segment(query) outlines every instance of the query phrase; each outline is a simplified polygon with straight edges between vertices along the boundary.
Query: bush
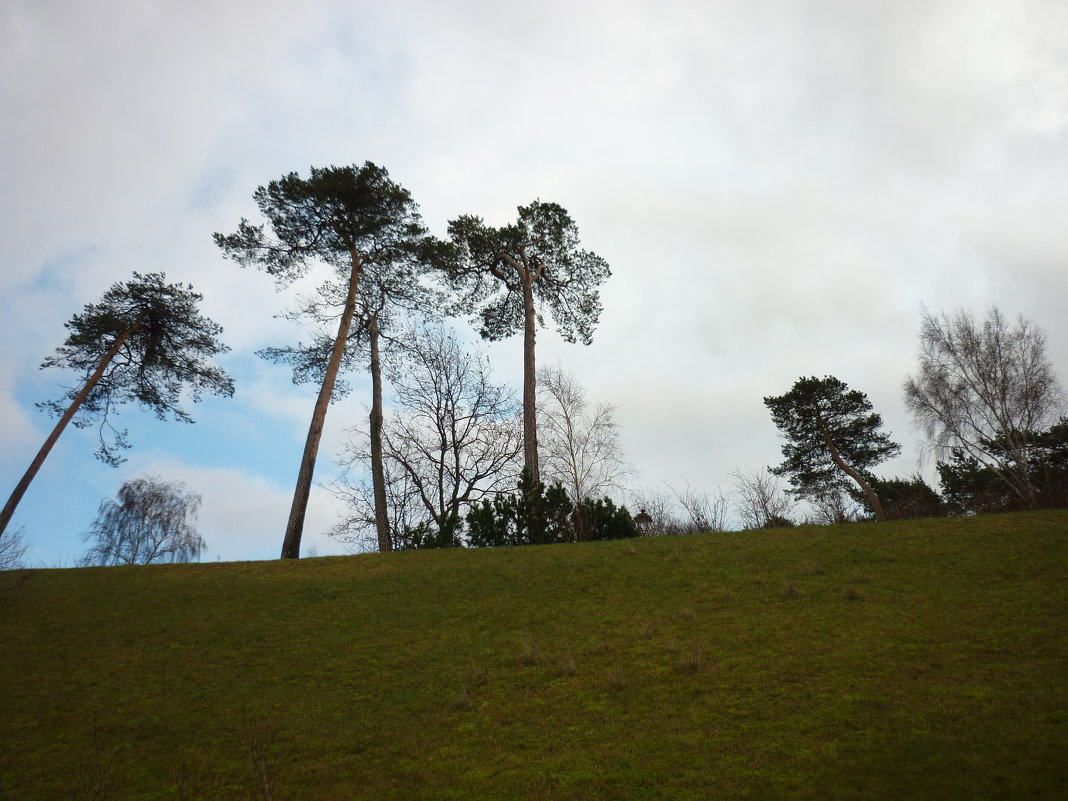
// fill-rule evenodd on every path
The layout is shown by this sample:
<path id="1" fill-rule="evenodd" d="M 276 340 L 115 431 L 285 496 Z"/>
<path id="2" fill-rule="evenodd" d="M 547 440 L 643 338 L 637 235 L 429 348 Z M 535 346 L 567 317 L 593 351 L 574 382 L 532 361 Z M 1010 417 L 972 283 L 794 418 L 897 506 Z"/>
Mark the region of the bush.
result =
<path id="1" fill-rule="evenodd" d="M 586 499 L 576 505 L 573 514 L 574 529 L 578 540 L 612 540 L 641 536 L 638 528 L 627 508 L 615 506 L 612 500 L 606 497 L 600 500 Z"/>
<path id="2" fill-rule="evenodd" d="M 515 493 L 497 495 L 492 502 L 485 500 L 471 508 L 467 516 L 468 540 L 473 547 L 489 547 L 511 545 L 545 544 L 570 541 L 574 539 L 571 521 L 572 504 L 566 492 L 559 483 L 547 488 L 542 482 L 534 480 L 528 470 L 524 469 Z"/>
<path id="3" fill-rule="evenodd" d="M 947 514 L 947 505 L 935 490 L 918 475 L 908 478 L 881 479 L 871 476 L 870 481 L 883 506 L 888 520 L 896 520 L 941 517 Z M 854 498 L 864 509 L 869 516 L 873 515 L 870 502 L 860 493 L 852 493 Z"/>

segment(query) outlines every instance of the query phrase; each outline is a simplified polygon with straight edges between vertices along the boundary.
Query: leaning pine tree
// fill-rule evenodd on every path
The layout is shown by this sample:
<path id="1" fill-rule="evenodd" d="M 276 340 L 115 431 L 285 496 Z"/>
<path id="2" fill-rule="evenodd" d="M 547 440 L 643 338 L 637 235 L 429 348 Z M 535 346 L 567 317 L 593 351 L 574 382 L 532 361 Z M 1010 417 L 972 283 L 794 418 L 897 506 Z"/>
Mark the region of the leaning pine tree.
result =
<path id="1" fill-rule="evenodd" d="M 216 339 L 222 328 L 199 313 L 197 306 L 202 297 L 188 285 L 166 284 L 164 275 L 156 273 L 144 275 L 134 272 L 132 280 L 113 285 L 98 303 L 88 305 L 65 324 L 70 333 L 64 344 L 42 364 L 42 368 L 57 367 L 75 370 L 83 375 L 80 383 L 60 398 L 39 405 L 60 418 L 0 513 L 0 534 L 5 530 L 18 504 L 66 426 L 73 421 L 78 428 L 100 423 L 100 445 L 96 456 L 112 466 L 122 462 L 121 451 L 128 447 L 125 431 L 114 430 L 109 418 L 117 407 L 133 401 L 162 419 L 171 418 L 192 423 L 190 415 L 179 406 L 185 392 L 196 402 L 206 392 L 229 396 L 234 392 L 231 378 L 210 359 L 229 350 Z"/>
<path id="2" fill-rule="evenodd" d="M 886 520 L 885 512 L 865 473 L 871 467 L 899 453 L 901 448 L 881 431 L 882 420 L 864 393 L 849 389 L 845 383 L 832 376 L 822 378 L 800 378 L 788 393 L 781 396 L 763 398 L 776 425 L 787 441 L 782 447 L 784 461 L 771 471 L 777 475 L 786 475 L 796 495 L 813 498 L 830 490 L 843 488 L 845 477 L 855 482 L 870 502 L 877 521 Z"/>
<path id="3" fill-rule="evenodd" d="M 540 477 L 537 434 L 535 337 L 538 324 L 543 324 L 542 310 L 548 309 L 565 341 L 589 344 L 602 308 L 597 288 L 611 275 L 607 262 L 599 256 L 580 247 L 578 229 L 566 210 L 554 203 L 537 201 L 518 209 L 517 222 L 500 228 L 489 227 L 477 216 L 463 216 L 449 223 L 449 232 L 455 251 L 449 273 L 461 295 L 460 309 L 476 311 L 481 320 L 481 335 L 488 340 L 500 340 L 522 331 L 524 338 L 523 423 L 524 465 L 536 482 Z"/>
<path id="4" fill-rule="evenodd" d="M 298 360 L 308 365 L 307 355 L 316 356 L 314 369 L 304 371 L 306 376 L 314 373 L 321 383 L 305 445 L 281 553 L 282 558 L 298 558 L 315 463 L 328 406 L 334 394 L 342 364 L 353 359 L 361 308 L 375 309 L 383 294 L 407 294 L 417 281 L 418 257 L 428 241 L 415 204 L 407 190 L 392 181 L 385 169 L 368 162 L 361 166 L 312 168 L 308 179 L 292 173 L 257 189 L 254 198 L 271 231 L 242 218 L 237 232 L 229 235 L 215 234 L 215 240 L 225 255 L 243 266 L 254 265 L 263 269 L 284 287 L 304 275 L 317 263 L 333 268 L 338 280 L 325 282 L 314 300 L 305 304 L 302 316 L 320 325 L 336 321 L 336 333 L 311 348 L 297 348 Z M 379 520 L 380 542 L 388 547 L 388 521 Z M 378 321 L 376 312 L 365 319 L 372 330 Z"/>

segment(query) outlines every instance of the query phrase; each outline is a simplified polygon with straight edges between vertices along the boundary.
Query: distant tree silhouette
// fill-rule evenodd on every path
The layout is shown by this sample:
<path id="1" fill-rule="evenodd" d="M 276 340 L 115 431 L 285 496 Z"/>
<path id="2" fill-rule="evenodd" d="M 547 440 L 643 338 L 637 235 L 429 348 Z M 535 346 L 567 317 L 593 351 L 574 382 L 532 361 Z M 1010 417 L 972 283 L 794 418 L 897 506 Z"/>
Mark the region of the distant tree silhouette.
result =
<path id="1" fill-rule="evenodd" d="M 837 487 L 844 487 L 843 480 L 847 477 L 856 483 L 870 503 L 877 520 L 886 520 L 886 514 L 865 473 L 871 467 L 899 453 L 900 447 L 881 432 L 882 420 L 864 393 L 854 390 L 833 376 L 822 378 L 800 378 L 787 394 L 763 398 L 774 422 L 787 441 L 782 447 L 784 461 L 771 472 L 787 476 L 795 494 L 805 497 L 818 497 Z"/>
<path id="2" fill-rule="evenodd" d="M 92 544 L 81 561 L 83 565 L 147 564 L 157 562 L 187 562 L 197 560 L 207 544 L 196 532 L 195 520 L 201 501 L 199 494 L 186 492 L 183 484 L 165 482 L 154 475 L 125 482 L 117 493 L 117 502 L 107 499 L 101 504 L 97 518 L 84 538 Z"/>

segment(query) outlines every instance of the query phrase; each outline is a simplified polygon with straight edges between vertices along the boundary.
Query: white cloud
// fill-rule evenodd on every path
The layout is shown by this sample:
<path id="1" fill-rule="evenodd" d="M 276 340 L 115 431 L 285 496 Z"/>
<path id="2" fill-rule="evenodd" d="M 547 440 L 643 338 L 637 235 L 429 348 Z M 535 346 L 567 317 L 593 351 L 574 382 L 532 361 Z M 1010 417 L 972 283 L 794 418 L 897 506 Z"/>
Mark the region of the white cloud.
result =
<path id="1" fill-rule="evenodd" d="M 164 456 L 139 461 L 137 473 L 158 475 L 165 480 L 183 482 L 187 489 L 200 495 L 203 501 L 198 517 L 198 530 L 209 546 L 202 561 L 277 558 L 283 541 L 291 504 L 293 488 L 246 471 L 227 468 L 195 466 L 174 462 Z M 309 503 L 302 541 L 302 552 L 313 546 L 322 555 L 344 552 L 344 547 L 327 535 L 341 511 L 338 501 L 321 487 L 315 486 Z"/>
<path id="2" fill-rule="evenodd" d="M 454 2 L 252 2 L 171 4 L 108 0 L 89 5 L 11 0 L 0 13 L 0 234 L 6 249 L 0 272 L 0 401 L 5 434 L 17 437 L 34 418 L 27 404 L 52 392 L 36 365 L 62 339 L 62 322 L 132 270 L 162 270 L 204 293 L 204 312 L 222 324 L 238 386 L 233 406 L 198 418 L 198 434 L 228 445 L 204 452 L 202 463 L 238 472 L 224 480 L 266 503 L 280 466 L 253 470 L 231 444 L 237 429 L 302 444 L 314 399 L 281 370 L 253 362 L 256 348 L 296 341 L 299 329 L 273 317 L 287 305 L 268 277 L 222 260 L 210 237 L 256 215 L 251 192 L 289 170 L 373 160 L 412 190 L 434 232 L 462 212 L 502 225 L 534 197 L 560 202 L 573 213 L 588 247 L 607 257 L 615 274 L 604 290 L 605 312 L 591 348 L 561 344 L 550 332 L 539 335 L 539 359 L 573 370 L 595 398 L 619 402 L 623 438 L 647 484 L 684 475 L 696 485 L 719 485 L 733 468 L 776 462 L 779 444 L 760 398 L 785 391 L 800 375 L 833 373 L 869 395 L 907 448 L 892 470 L 909 471 L 919 450 L 899 399 L 900 385 L 913 363 L 920 308 L 1020 311 L 1048 329 L 1054 364 L 1068 364 L 1068 325 L 1062 313 L 1068 245 L 1062 218 L 1068 197 L 1068 8 L 1060 0 L 863 2 L 760 0 L 506 4 L 477 0 Z M 331 410 L 319 457 L 324 472 L 351 424 L 363 424 L 363 385 Z M 521 343 L 516 338 L 491 347 L 498 376 L 518 384 Z"/>

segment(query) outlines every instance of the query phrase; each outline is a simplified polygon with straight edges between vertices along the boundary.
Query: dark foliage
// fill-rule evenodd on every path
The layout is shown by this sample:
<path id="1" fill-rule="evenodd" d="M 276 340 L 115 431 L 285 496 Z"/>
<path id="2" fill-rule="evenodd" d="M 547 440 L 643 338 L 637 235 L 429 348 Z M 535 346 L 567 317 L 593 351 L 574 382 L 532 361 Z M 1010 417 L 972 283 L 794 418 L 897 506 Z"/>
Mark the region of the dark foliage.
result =
<path id="1" fill-rule="evenodd" d="M 344 308 L 351 271 L 357 270 L 359 287 L 353 323 L 346 333 L 346 346 L 340 367 L 342 371 L 354 368 L 367 349 L 367 318 L 377 314 L 380 327 L 387 315 L 387 301 L 399 302 L 402 306 L 425 305 L 426 298 L 419 277 L 435 243 L 427 236 L 415 203 L 406 189 L 391 180 L 386 169 L 368 162 L 361 166 L 312 168 L 306 180 L 294 172 L 257 189 L 253 196 L 271 231 L 242 219 L 235 234 L 213 234 L 224 254 L 242 266 L 258 266 L 284 286 L 303 276 L 317 261 L 333 266 L 339 279 L 323 283 L 314 297 L 306 298 L 284 316 L 316 325 L 336 322 Z M 262 349 L 259 354 L 267 360 L 292 366 L 294 383 L 323 383 L 337 335 L 319 330 L 310 344 Z M 349 389 L 343 381 L 336 380 L 332 398 L 343 396 Z"/>
<path id="2" fill-rule="evenodd" d="M 571 517 L 573 506 L 562 486 L 557 484 L 547 488 L 542 482 L 534 480 L 528 471 L 524 468 L 515 494 L 501 494 L 491 500 L 484 500 L 470 509 L 467 516 L 468 543 L 474 547 L 487 547 L 544 544 L 565 542 L 573 540 Z"/>
<path id="3" fill-rule="evenodd" d="M 995 455 L 995 464 L 983 462 L 959 448 L 952 448 L 949 461 L 939 462 L 937 467 L 945 500 L 952 514 L 972 514 L 1014 511 L 1033 506 L 1039 508 L 1056 508 L 1068 506 L 1068 419 L 1064 418 L 1045 431 L 1021 435 L 1018 431 L 1010 445 L 1004 437 L 982 440 L 983 450 Z M 1026 502 L 1018 491 L 1019 478 L 1023 474 L 1034 491 L 1034 502 Z M 1018 464 L 1014 454 L 1027 454 L 1027 463 L 1025 467 Z"/>
<path id="4" fill-rule="evenodd" d="M 611 499 L 605 497 L 599 500 L 587 498 L 576 505 L 573 514 L 573 520 L 575 536 L 580 541 L 613 540 L 640 536 L 640 532 L 634 520 L 626 508 L 616 506 Z"/>
<path id="5" fill-rule="evenodd" d="M 121 451 L 129 447 L 125 432 L 113 428 L 109 416 L 121 405 L 132 402 L 155 413 L 158 418 L 192 422 L 192 418 L 180 405 L 183 394 L 198 402 L 204 394 L 233 395 L 233 382 L 225 371 L 211 363 L 212 358 L 229 350 L 217 338 L 223 329 L 199 313 L 197 306 L 202 297 L 188 285 L 166 283 L 163 273 L 135 274 L 130 281 L 114 284 L 97 304 L 89 304 L 64 325 L 70 333 L 62 346 L 42 363 L 41 368 L 59 367 L 79 372 L 83 378 L 60 398 L 38 404 L 58 417 L 65 413 L 116 341 L 125 336 L 121 347 L 79 407 L 71 422 L 80 428 L 99 423 L 101 434 L 97 457 L 112 466 L 124 461 Z"/>
<path id="6" fill-rule="evenodd" d="M 935 490 L 926 483 L 921 476 L 916 475 L 910 478 L 900 478 L 882 479 L 872 476 L 871 481 L 889 520 L 914 519 L 946 516 L 948 512 L 947 505 Z M 850 493 L 854 500 L 859 503 L 870 517 L 873 513 L 870 502 L 863 493 L 851 488 Z"/>
<path id="7" fill-rule="evenodd" d="M 317 261 L 333 265 L 340 276 L 348 277 L 355 251 L 363 265 L 391 265 L 408 260 L 423 243 L 425 234 L 415 204 L 407 190 L 392 181 L 385 169 L 368 162 L 361 166 L 311 168 L 307 180 L 292 172 L 255 190 L 254 200 L 272 230 L 268 237 L 264 225 L 256 226 L 242 218 L 236 233 L 230 235 L 214 234 L 215 240 L 226 256 L 245 266 L 258 266 L 285 285 L 300 277 Z"/>
<path id="8" fill-rule="evenodd" d="M 782 446 L 783 462 L 771 472 L 787 476 L 794 494 L 804 497 L 818 497 L 830 490 L 847 488 L 851 477 L 864 491 L 864 482 L 870 478 L 869 468 L 899 453 L 901 448 L 881 431 L 882 420 L 864 393 L 849 389 L 845 383 L 831 375 L 821 379 L 813 377 L 799 379 L 788 394 L 763 398 L 776 425 L 787 440 Z"/>
<path id="9" fill-rule="evenodd" d="M 477 216 L 463 216 L 449 223 L 449 233 L 453 243 L 451 273 L 463 296 L 461 309 L 478 309 L 483 337 L 493 340 L 506 338 L 524 329 L 524 273 L 531 282 L 535 299 L 549 309 L 561 335 L 568 342 L 580 341 L 589 344 L 602 307 L 597 289 L 611 274 L 606 261 L 593 253 L 580 248 L 578 229 L 566 210 L 557 204 L 537 201 L 518 209 L 517 222 L 500 228 L 487 227 Z"/>
<path id="10" fill-rule="evenodd" d="M 952 449 L 949 461 L 937 463 L 942 493 L 950 513 L 956 515 L 1004 512 L 1020 508 L 1020 498 L 1010 485 L 1006 483 L 994 468 L 965 453 L 962 449 Z"/>
<path id="11" fill-rule="evenodd" d="M 767 519 L 762 528 L 770 529 L 779 528 L 794 528 L 797 524 L 790 518 L 777 515 L 773 515 Z"/>
<path id="12" fill-rule="evenodd" d="M 440 527 L 430 522 L 424 522 L 414 527 L 407 527 L 402 531 L 394 532 L 394 547 L 398 550 L 433 549 L 442 548 L 463 547 L 459 534 L 460 524 L 459 518 L 453 517 L 444 521 Z"/>

